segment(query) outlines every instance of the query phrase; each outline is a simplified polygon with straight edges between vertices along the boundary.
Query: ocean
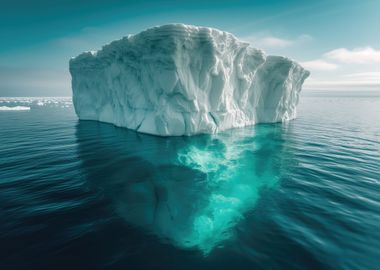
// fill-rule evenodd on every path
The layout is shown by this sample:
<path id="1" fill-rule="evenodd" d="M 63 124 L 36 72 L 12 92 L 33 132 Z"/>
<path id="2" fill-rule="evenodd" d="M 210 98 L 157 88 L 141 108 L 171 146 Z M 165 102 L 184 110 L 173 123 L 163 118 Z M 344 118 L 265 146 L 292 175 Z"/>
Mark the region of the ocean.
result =
<path id="1" fill-rule="evenodd" d="M 78 121 L 70 97 L 0 98 L 0 269 L 188 269 L 379 269 L 380 259 L 380 92 L 343 92 L 303 91 L 298 109 L 298 119 L 285 123 L 265 124 L 230 130 L 214 135 L 164 138 L 141 134 L 108 124 L 91 121 Z"/>

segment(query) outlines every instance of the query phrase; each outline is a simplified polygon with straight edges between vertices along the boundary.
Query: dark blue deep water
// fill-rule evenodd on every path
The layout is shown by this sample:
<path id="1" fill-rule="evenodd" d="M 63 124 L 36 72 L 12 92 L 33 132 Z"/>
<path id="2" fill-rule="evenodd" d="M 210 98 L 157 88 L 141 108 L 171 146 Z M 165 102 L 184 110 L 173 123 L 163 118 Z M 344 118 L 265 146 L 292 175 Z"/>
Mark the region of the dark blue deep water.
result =
<path id="1" fill-rule="evenodd" d="M 70 98 L 0 98 L 0 269 L 258 269 L 380 269 L 380 95 L 371 93 L 329 93 L 317 92 L 302 95 L 297 120 L 281 124 L 266 124 L 232 130 L 211 136 L 163 138 L 139 134 L 107 124 L 90 121 L 77 121 Z"/>

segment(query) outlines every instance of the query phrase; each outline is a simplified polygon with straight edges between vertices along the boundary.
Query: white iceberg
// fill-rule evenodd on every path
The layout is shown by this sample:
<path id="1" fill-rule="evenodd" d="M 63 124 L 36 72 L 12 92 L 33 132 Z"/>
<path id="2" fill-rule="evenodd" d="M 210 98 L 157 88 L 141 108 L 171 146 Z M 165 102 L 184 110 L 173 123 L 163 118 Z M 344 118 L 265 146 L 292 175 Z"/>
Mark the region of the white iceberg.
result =
<path id="1" fill-rule="evenodd" d="M 70 60 L 70 72 L 72 76 L 73 101 L 78 118 L 85 120 L 96 120 L 135 130 L 139 132 L 164 136 L 192 135 L 202 133 L 213 133 L 235 127 L 241 127 L 258 123 L 287 121 L 296 117 L 296 107 L 303 82 L 310 73 L 293 60 L 279 56 L 266 56 L 263 51 L 251 47 L 249 43 L 241 41 L 231 34 L 216 29 L 179 24 L 170 24 L 151 28 L 138 34 L 128 36 L 104 46 L 101 50 L 94 52 L 86 52 Z"/>

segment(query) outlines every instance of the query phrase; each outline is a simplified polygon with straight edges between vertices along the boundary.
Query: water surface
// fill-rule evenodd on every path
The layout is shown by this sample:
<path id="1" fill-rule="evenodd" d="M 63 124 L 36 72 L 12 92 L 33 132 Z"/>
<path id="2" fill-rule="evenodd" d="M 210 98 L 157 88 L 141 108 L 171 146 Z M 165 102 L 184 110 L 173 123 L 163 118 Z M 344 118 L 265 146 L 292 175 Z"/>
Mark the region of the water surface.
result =
<path id="1" fill-rule="evenodd" d="M 380 251 L 380 95 L 372 93 L 347 94 L 315 92 L 302 97 L 297 120 L 281 124 L 265 124 L 224 132 L 216 135 L 164 138 L 140 134 L 107 124 L 90 121 L 78 121 L 73 110 L 70 98 L 0 98 L 0 167 L 0 269 L 276 269 L 377 269 Z"/>

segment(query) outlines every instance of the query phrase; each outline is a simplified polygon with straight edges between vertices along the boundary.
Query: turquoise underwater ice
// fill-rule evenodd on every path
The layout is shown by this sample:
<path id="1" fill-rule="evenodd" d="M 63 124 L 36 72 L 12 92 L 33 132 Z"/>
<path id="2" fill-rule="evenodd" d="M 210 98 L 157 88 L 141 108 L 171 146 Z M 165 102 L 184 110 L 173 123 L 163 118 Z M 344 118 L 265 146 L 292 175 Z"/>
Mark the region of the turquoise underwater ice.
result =
<path id="1" fill-rule="evenodd" d="M 102 132 L 93 143 L 100 146 L 102 154 L 95 153 L 93 159 L 104 158 L 104 151 L 111 154 L 129 167 L 115 173 L 102 172 L 102 168 L 89 173 L 105 175 L 107 179 L 96 184 L 106 187 L 118 213 L 130 223 L 146 229 L 163 240 L 171 243 L 180 248 L 191 249 L 198 249 L 206 255 L 226 241 L 234 237 L 234 228 L 244 216 L 255 207 L 262 190 L 276 187 L 281 177 L 284 141 L 280 139 L 287 125 L 262 125 L 241 129 L 235 129 L 215 135 L 203 135 L 186 138 L 163 138 L 139 134 L 127 130 L 115 128 L 106 124 L 100 124 L 102 128 L 97 131 Z M 107 136 L 107 130 L 119 133 L 121 139 L 126 135 L 134 141 L 119 146 Z M 93 122 L 79 123 L 79 139 L 83 130 L 96 128 L 100 125 Z M 133 157 L 127 157 L 131 146 L 138 155 Z M 85 156 L 83 160 L 87 160 L 92 157 Z M 100 178 L 95 176 L 89 178 Z"/>

